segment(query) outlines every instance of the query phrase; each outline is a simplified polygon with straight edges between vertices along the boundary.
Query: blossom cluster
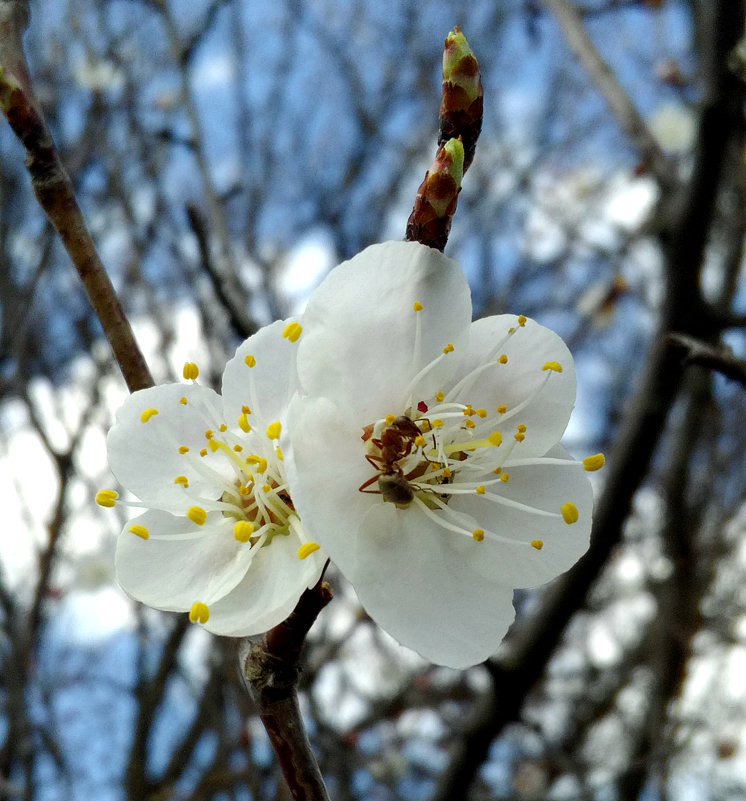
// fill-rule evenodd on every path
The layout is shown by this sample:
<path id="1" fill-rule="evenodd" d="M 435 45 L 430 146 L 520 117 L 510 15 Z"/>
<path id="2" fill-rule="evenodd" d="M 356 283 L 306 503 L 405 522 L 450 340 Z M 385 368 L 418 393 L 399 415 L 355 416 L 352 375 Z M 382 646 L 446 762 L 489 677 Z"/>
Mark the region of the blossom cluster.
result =
<path id="1" fill-rule="evenodd" d="M 313 293 L 301 318 L 269 325 L 243 343 L 225 369 L 221 396 L 197 383 L 197 365 L 184 365 L 186 383 L 156 387 L 133 394 L 119 411 L 107 441 L 113 473 L 148 511 L 127 523 L 118 541 L 116 564 L 120 585 L 135 598 L 155 608 L 184 612 L 216 634 L 239 636 L 261 632 L 285 619 L 305 588 L 316 584 L 328 557 L 351 583 L 368 614 L 400 642 L 439 664 L 464 668 L 492 655 L 513 620 L 513 589 L 539 586 L 568 569 L 588 547 L 594 497 L 586 473 L 603 465 L 601 454 L 577 462 L 559 444 L 574 404 L 576 384 L 571 354 L 556 333 L 523 316 L 499 315 L 472 321 L 470 291 L 459 264 L 435 250 L 413 242 L 391 242 L 373 246 L 334 269 Z M 122 502 L 113 490 L 101 490 L 97 499 L 104 506 Z"/>

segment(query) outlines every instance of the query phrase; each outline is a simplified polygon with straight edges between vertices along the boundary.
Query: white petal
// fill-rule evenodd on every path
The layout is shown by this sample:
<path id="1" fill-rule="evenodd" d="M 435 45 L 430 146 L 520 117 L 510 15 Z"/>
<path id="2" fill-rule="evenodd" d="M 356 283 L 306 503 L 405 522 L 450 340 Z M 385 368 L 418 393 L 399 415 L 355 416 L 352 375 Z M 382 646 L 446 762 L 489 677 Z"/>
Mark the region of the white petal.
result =
<path id="1" fill-rule="evenodd" d="M 189 496 L 218 499 L 223 491 L 219 479 L 221 475 L 227 482 L 233 474 L 226 460 L 211 460 L 219 475 L 216 479 L 203 476 L 189 468 L 190 460 L 199 459 L 199 451 L 206 446 L 205 430 L 217 428 L 222 420 L 222 406 L 220 397 L 210 389 L 199 385 L 168 384 L 134 392 L 117 411 L 116 421 L 107 438 L 108 457 L 111 470 L 123 486 L 138 497 L 144 504 L 163 509 L 184 512 L 191 504 L 182 486 L 173 482 L 177 476 L 186 475 L 189 481 Z M 147 408 L 158 411 L 143 423 L 141 415 Z M 189 447 L 189 454 L 179 454 L 179 446 Z M 186 405 L 179 401 L 186 397 Z"/>
<path id="2" fill-rule="evenodd" d="M 209 607 L 210 615 L 204 627 L 213 633 L 225 636 L 246 636 L 263 632 L 282 622 L 293 610 L 304 590 L 315 585 L 320 576 L 326 557 L 320 550 L 300 561 L 296 553 L 301 541 L 292 533 L 286 536 L 276 536 L 269 545 L 258 550 L 245 577 L 230 593 Z"/>
<path id="3" fill-rule="evenodd" d="M 413 649 L 432 662 L 455 668 L 464 668 L 485 660 L 496 650 L 514 618 L 511 588 L 489 581 L 474 571 L 452 548 L 454 540 L 415 509 L 399 510 L 389 504 L 380 504 L 371 509 L 354 537 L 357 548 L 355 567 L 348 574 L 363 606 L 373 619 L 401 643 Z"/>
<path id="4" fill-rule="evenodd" d="M 451 342 L 457 350 L 464 345 L 471 316 L 471 304 L 468 286 L 459 264 L 439 252 L 418 243 L 388 242 L 372 246 L 335 268 L 312 294 L 305 312 L 298 356 L 298 371 L 303 388 L 310 394 L 331 397 L 342 407 L 353 409 L 363 425 L 387 413 L 401 413 L 407 387 L 420 369 L 442 353 L 442 349 Z M 443 367 L 422 382 L 422 396 L 434 393 L 452 369 L 453 361 L 451 353 L 443 362 Z M 423 332 L 420 352 L 415 354 L 415 332 L 418 316 Z M 416 301 L 424 307 L 418 313 L 412 309 Z"/>
<path id="5" fill-rule="evenodd" d="M 559 441 L 567 425 L 575 401 L 576 383 L 573 360 L 565 344 L 557 334 L 529 319 L 522 328 L 514 315 L 501 315 L 479 319 L 471 324 L 469 345 L 465 355 L 459 358 L 457 379 L 484 363 L 485 357 L 498 342 L 503 339 L 512 326 L 517 329 L 496 356 L 505 353 L 508 363 L 495 365 L 481 373 L 474 386 L 459 400 L 476 408 L 485 408 L 490 416 L 494 416 L 498 405 L 504 404 L 508 408 L 503 431 L 504 440 L 511 438 L 519 423 L 527 426 L 525 440 L 516 446 L 515 455 L 534 456 L 542 455 Z M 562 368 L 562 373 L 542 369 L 547 362 L 558 362 Z M 533 396 L 531 402 L 514 417 L 510 415 L 511 410 Z"/>
<path id="6" fill-rule="evenodd" d="M 270 422 L 283 419 L 290 399 L 297 388 L 296 359 L 298 343 L 283 337 L 282 332 L 289 321 L 278 321 L 261 329 L 239 346 L 234 357 L 227 364 L 223 375 L 222 390 L 223 404 L 226 421 L 230 427 L 235 427 L 243 405 L 251 409 L 248 421 L 252 426 L 259 425 L 263 431 Z M 250 368 L 244 360 L 249 354 L 255 358 L 255 366 Z"/>
<path id="7" fill-rule="evenodd" d="M 342 572 L 346 572 L 354 552 L 352 539 L 359 522 L 372 506 L 382 503 L 381 496 L 359 491 L 359 487 L 377 472 L 365 459 L 365 452 L 362 440 L 363 428 L 355 426 L 331 400 L 324 398 L 296 398 L 290 404 L 287 422 L 287 436 L 282 443 L 286 472 L 295 507 L 309 535 L 326 550 Z M 375 483 L 367 489 L 377 490 Z"/>
<path id="8" fill-rule="evenodd" d="M 546 455 L 568 460 L 568 466 L 548 465 L 535 465 L 508 467 L 509 481 L 488 487 L 488 491 L 510 500 L 559 515 L 563 503 L 572 502 L 580 513 L 577 522 L 568 525 L 561 516 L 549 517 L 492 503 L 486 497 L 474 495 L 453 496 L 448 507 L 470 515 L 485 532 L 485 539 L 462 552 L 462 557 L 474 571 L 492 580 L 514 588 L 525 588 L 539 586 L 566 571 L 585 553 L 589 544 L 593 507 L 593 495 L 591 485 L 581 465 L 571 458 L 561 446 L 557 446 Z M 543 546 L 540 551 L 529 545 L 533 540 L 542 540 Z M 490 538 L 490 531 L 500 536 L 504 541 L 495 541 Z"/>
<path id="9" fill-rule="evenodd" d="M 209 604 L 229 593 L 243 578 L 252 561 L 251 549 L 248 544 L 236 541 L 233 535 L 233 521 L 219 513 L 209 515 L 197 538 L 183 539 L 180 535 L 196 533 L 197 527 L 189 519 L 158 511 L 148 511 L 143 515 L 127 523 L 118 538 L 115 561 L 118 582 L 129 595 L 147 605 L 158 609 L 174 611 L 187 611 L 196 600 Z M 133 523 L 144 526 L 150 534 L 150 538 L 145 541 L 128 530 Z"/>

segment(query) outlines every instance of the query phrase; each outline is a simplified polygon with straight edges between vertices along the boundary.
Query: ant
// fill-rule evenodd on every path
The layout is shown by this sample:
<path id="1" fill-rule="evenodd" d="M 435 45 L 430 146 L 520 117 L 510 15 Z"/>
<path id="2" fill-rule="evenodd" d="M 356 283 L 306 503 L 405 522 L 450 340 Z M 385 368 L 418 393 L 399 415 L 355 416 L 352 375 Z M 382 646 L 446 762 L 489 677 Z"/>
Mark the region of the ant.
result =
<path id="1" fill-rule="evenodd" d="M 402 508 L 407 507 L 414 498 L 414 491 L 398 463 L 412 452 L 415 440 L 423 433 L 410 418 L 402 415 L 398 417 L 384 430 L 379 439 L 371 439 L 371 443 L 379 449 L 380 456 L 365 455 L 366 460 L 379 472 L 359 487 L 359 491 L 381 494 L 385 502 L 391 502 Z M 372 436 L 372 428 L 363 435 L 364 442 Z M 365 489 L 376 481 L 378 482 L 378 490 Z"/>

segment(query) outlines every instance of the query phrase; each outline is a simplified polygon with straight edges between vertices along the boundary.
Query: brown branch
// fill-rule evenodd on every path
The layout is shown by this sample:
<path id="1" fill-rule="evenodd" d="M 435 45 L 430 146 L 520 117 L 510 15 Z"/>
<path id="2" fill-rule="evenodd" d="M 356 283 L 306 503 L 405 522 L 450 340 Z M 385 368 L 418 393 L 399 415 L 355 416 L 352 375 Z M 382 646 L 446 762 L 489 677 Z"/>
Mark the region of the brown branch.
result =
<path id="1" fill-rule="evenodd" d="M 12 129 L 26 150 L 26 164 L 37 200 L 58 233 L 65 248 L 78 273 L 131 392 L 153 385 L 152 378 L 96 249 L 76 199 L 72 183 L 62 163 L 43 115 L 34 95 L 22 46 L 22 36 L 29 19 L 27 0 L 0 0 L 0 106 Z"/>
<path id="2" fill-rule="evenodd" d="M 667 341 L 681 356 L 684 365 L 698 365 L 708 368 L 742 384 L 746 388 L 746 361 L 737 358 L 730 347 L 723 345 L 714 346 L 693 337 L 678 333 L 672 333 L 667 336 Z"/>
<path id="3" fill-rule="evenodd" d="M 257 706 L 261 720 L 267 732 L 294 800 L 299 801 L 330 801 L 319 768 L 308 739 L 298 703 L 297 686 L 300 671 L 298 664 L 305 637 L 321 610 L 330 602 L 332 595 L 329 585 L 321 579 L 314 588 L 304 592 L 294 610 L 287 619 L 269 631 L 257 642 L 246 641 L 239 652 L 240 672 L 246 688 Z"/>
<path id="4" fill-rule="evenodd" d="M 643 162 L 663 187 L 672 188 L 675 184 L 672 166 L 648 128 L 644 120 L 628 96 L 612 71 L 602 58 L 586 33 L 579 10 L 567 0 L 543 0 L 545 6 L 549 8 L 554 15 L 562 31 L 568 46 L 578 59 L 606 101 L 622 130 L 639 152 Z"/>

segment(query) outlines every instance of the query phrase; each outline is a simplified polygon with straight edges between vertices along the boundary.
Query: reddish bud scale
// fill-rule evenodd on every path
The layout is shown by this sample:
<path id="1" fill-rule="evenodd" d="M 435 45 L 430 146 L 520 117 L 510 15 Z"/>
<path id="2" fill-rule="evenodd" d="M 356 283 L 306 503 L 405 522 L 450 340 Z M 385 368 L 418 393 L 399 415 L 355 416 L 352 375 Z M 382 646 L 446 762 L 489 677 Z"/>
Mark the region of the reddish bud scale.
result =
<path id="1" fill-rule="evenodd" d="M 481 132 L 483 111 L 483 93 L 479 68 L 477 61 L 461 31 L 456 26 L 446 39 L 443 60 L 443 74 L 442 97 L 439 115 L 439 147 L 452 138 L 461 138 L 464 148 L 464 172 L 468 169 L 474 156 L 477 140 Z"/>
<path id="2" fill-rule="evenodd" d="M 407 241 L 416 241 L 439 250 L 443 251 L 446 245 L 461 186 L 463 150 L 458 140 L 451 140 L 439 148 L 432 166 L 426 175 L 418 190 L 413 209 L 407 224 L 406 237 Z"/>

